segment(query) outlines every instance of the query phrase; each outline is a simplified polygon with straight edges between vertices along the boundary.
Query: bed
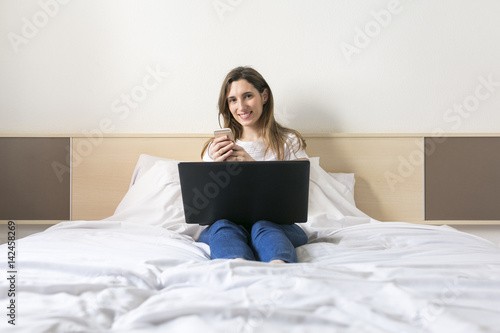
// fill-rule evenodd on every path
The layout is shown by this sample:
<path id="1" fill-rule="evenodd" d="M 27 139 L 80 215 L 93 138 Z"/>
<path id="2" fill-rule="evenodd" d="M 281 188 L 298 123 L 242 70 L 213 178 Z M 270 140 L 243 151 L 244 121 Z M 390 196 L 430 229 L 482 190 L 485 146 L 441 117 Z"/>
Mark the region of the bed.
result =
<path id="1" fill-rule="evenodd" d="M 133 172 L 127 171 L 126 185 L 119 179 L 125 190 L 109 217 L 94 219 L 76 219 L 59 223 L 44 231 L 16 241 L 15 274 L 5 259 L 1 264 L 8 277 L 0 280 L 0 302 L 5 313 L 0 328 L 3 332 L 13 329 L 17 332 L 342 332 L 498 332 L 500 313 L 500 249 L 489 241 L 444 225 L 429 225 L 403 221 L 383 222 L 360 209 L 355 194 L 358 177 L 350 173 L 327 171 L 322 163 L 323 157 L 316 157 L 313 143 L 311 151 L 309 221 L 300 225 L 309 236 L 309 243 L 297 249 L 299 264 L 275 264 L 235 260 L 210 260 L 209 247 L 195 241 L 204 227 L 184 224 L 177 168 L 178 159 L 146 154 L 133 161 Z M 74 188 L 90 182 L 86 175 L 90 164 L 75 169 Z M 9 323 L 9 306 L 15 300 L 15 326 Z M 1 252 L 8 255 L 9 243 L 1 245 Z M 73 195 L 82 202 L 85 194 Z M 9 279 L 13 274 L 15 278 L 14 287 Z M 96 147 L 95 160 L 101 156 Z M 79 214 L 76 204 L 74 214 Z"/>

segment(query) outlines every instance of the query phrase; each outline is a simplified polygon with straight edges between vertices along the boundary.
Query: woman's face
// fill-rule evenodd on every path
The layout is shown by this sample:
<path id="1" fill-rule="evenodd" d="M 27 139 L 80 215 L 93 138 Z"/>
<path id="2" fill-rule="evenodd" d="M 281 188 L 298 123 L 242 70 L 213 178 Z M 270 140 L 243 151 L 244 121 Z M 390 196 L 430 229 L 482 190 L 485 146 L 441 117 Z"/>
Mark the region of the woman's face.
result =
<path id="1" fill-rule="evenodd" d="M 229 109 L 234 118 L 241 124 L 243 128 L 248 127 L 256 127 L 263 110 L 263 105 L 267 102 L 268 94 L 266 88 L 262 94 L 250 83 L 246 79 L 241 79 L 231 83 L 227 99 Z"/>

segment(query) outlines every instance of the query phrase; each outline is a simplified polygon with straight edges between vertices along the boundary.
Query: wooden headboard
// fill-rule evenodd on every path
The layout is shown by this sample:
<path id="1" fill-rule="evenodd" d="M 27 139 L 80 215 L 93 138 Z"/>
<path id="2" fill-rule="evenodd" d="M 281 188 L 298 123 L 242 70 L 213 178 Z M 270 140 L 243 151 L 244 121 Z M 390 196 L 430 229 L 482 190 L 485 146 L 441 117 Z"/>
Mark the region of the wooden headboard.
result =
<path id="1" fill-rule="evenodd" d="M 429 136 L 422 134 L 306 134 L 307 152 L 310 157 L 320 157 L 320 165 L 328 172 L 355 173 L 355 200 L 358 207 L 371 217 L 383 221 L 400 221 L 429 224 L 500 224 L 499 220 L 468 221 L 456 220 L 426 220 L 424 214 L 424 138 Z M 186 161 L 200 161 L 201 146 L 210 136 L 199 134 L 135 134 L 131 135 L 109 135 L 93 140 L 81 135 L 71 135 L 72 164 L 71 171 L 71 220 L 98 220 L 111 216 L 128 189 L 132 174 L 140 154 L 145 154 Z M 26 221 L 26 223 L 48 223 L 43 221 Z"/>
<path id="2" fill-rule="evenodd" d="M 396 220 L 423 223 L 423 165 L 416 166 L 414 171 L 397 184 L 389 184 L 385 177 L 386 172 L 398 172 L 398 156 L 405 156 L 417 148 L 414 141 L 422 139 L 414 137 L 406 137 L 315 135 L 306 135 L 307 152 L 310 157 L 320 157 L 320 165 L 329 172 L 337 172 L 356 173 L 355 197 L 358 207 L 372 217 L 386 221 Z M 132 173 L 140 154 L 145 154 L 187 161 L 199 161 L 202 144 L 210 137 L 202 135 L 180 135 L 152 136 L 116 137 L 105 137 L 99 145 L 94 146 L 90 154 L 86 152 L 87 138 L 73 137 L 72 219 L 100 219 L 110 216 L 128 189 Z M 80 156 L 79 151 L 84 151 L 88 156 Z"/>

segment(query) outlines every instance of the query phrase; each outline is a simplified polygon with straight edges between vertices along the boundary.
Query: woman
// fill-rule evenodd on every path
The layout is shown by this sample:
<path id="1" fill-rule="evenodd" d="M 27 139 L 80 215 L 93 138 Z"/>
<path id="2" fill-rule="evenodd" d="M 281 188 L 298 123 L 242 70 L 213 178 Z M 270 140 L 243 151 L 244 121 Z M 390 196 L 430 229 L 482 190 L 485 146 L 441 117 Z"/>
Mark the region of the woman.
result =
<path id="1" fill-rule="evenodd" d="M 274 120 L 274 105 L 272 91 L 263 77 L 255 69 L 248 67 L 237 67 L 228 73 L 221 87 L 218 104 L 219 108 L 219 120 L 224 119 L 224 128 L 231 128 L 234 134 L 235 142 L 229 140 L 227 136 L 217 137 L 208 141 L 203 148 L 202 155 L 204 161 L 260 161 L 304 159 L 308 157 L 304 150 L 306 146 L 304 139 L 297 131 L 283 127 Z M 295 224 L 285 225 L 279 225 L 269 221 L 259 221 L 253 224 L 250 230 L 229 220 L 223 219 L 216 222 L 204 230 L 198 240 L 210 246 L 212 258 L 257 260 L 276 263 L 296 263 L 297 259 L 295 248 L 307 244 L 307 237 L 303 230 Z"/>

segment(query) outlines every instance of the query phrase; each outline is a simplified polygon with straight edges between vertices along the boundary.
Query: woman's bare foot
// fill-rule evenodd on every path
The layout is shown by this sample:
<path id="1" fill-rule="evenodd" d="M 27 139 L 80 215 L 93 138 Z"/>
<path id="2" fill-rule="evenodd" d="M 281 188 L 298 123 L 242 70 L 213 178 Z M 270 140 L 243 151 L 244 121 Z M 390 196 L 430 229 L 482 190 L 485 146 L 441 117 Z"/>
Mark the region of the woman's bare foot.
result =
<path id="1" fill-rule="evenodd" d="M 275 260 L 271 260 L 270 263 L 286 263 L 282 260 L 276 259 Z"/>

